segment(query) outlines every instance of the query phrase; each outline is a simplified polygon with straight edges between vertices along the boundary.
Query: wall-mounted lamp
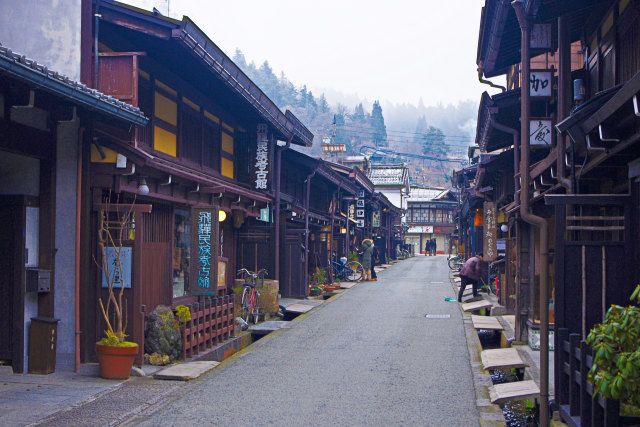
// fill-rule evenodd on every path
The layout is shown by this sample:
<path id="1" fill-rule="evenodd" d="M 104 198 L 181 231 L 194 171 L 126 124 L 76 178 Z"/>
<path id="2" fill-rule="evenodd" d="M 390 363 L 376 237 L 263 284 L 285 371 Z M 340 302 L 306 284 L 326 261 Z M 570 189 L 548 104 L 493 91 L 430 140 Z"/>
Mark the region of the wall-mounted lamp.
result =
<path id="1" fill-rule="evenodd" d="M 224 222 L 226 218 L 227 215 L 225 211 L 220 209 L 218 213 L 219 215 L 218 221 L 220 222 Z"/>
<path id="2" fill-rule="evenodd" d="M 500 228 L 501 231 L 506 233 L 509 229 L 508 225 L 506 224 L 502 224 Z"/>
<path id="3" fill-rule="evenodd" d="M 584 84 L 584 81 L 581 79 L 575 79 L 573 82 L 573 91 L 574 89 L 573 100 L 576 102 L 582 101 L 585 99 L 586 91 Z"/>
<path id="4" fill-rule="evenodd" d="M 137 188 L 137 193 L 140 195 L 148 195 L 150 191 L 145 178 L 143 178 L 145 177 L 141 178 L 139 184 Z"/>

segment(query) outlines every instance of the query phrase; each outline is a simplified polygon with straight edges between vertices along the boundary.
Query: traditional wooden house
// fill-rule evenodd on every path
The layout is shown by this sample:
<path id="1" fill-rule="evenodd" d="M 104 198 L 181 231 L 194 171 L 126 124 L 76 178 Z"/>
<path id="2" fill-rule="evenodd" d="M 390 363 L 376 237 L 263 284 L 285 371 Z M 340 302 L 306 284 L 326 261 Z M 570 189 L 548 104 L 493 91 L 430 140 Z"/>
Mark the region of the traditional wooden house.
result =
<path id="1" fill-rule="evenodd" d="M 573 425 L 599 424 L 617 419 L 616 407 L 600 399 L 580 399 L 578 395 L 588 396 L 585 379 L 588 362 L 586 345 L 576 349 L 594 324 L 602 320 L 607 307 L 613 303 L 625 303 L 639 275 L 635 260 L 639 251 L 637 222 L 638 190 L 634 185 L 635 166 L 638 156 L 638 113 L 636 98 L 639 91 L 638 4 L 634 1 L 515 1 L 511 4 L 500 1 L 486 1 L 483 13 L 478 50 L 478 65 L 484 79 L 507 73 L 509 88 L 520 92 L 520 124 L 494 129 L 514 137 L 513 149 L 520 151 L 514 157 L 517 172 L 514 184 L 515 204 L 505 206 L 515 219 L 517 270 L 516 292 L 525 301 L 515 308 L 522 334 L 526 317 L 529 339 L 539 329 L 541 356 L 541 413 L 546 414 L 548 394 L 547 378 L 549 341 L 546 331 L 554 317 L 556 334 L 555 377 L 556 403 L 563 420 Z M 537 69 L 533 59 L 537 55 L 554 51 L 556 69 Z M 503 113 L 500 108 L 489 107 L 483 119 L 479 119 L 479 129 L 489 129 Z M 576 353 L 584 363 L 581 374 L 564 366 L 574 366 Z"/>
<path id="2" fill-rule="evenodd" d="M 138 344 L 143 342 L 144 317 L 158 305 L 190 304 L 195 311 L 223 306 L 224 316 L 204 338 L 207 347 L 229 337 L 233 330 L 233 303 L 229 296 L 236 270 L 243 267 L 254 270 L 265 267 L 277 279 L 280 248 L 279 234 L 275 232 L 279 215 L 273 215 L 279 190 L 281 163 L 281 153 L 277 143 L 311 146 L 313 135 L 289 112 L 284 113 L 187 17 L 177 20 L 112 1 L 94 2 L 92 14 L 82 15 L 92 32 L 83 33 L 89 42 L 83 52 L 83 65 L 92 71 L 89 82 L 109 94 L 140 108 L 151 120 L 144 128 L 121 131 L 106 125 L 96 126 L 90 151 L 85 151 L 86 167 L 83 172 L 89 184 L 83 188 L 84 247 L 82 279 L 86 286 L 83 293 L 83 361 L 93 360 L 93 345 L 101 331 L 95 303 L 101 294 L 100 275 L 91 260 L 95 255 L 95 237 L 99 212 L 107 206 L 124 205 L 131 209 L 125 246 L 131 247 L 131 278 L 125 293 L 128 299 L 130 335 Z M 202 332 L 188 342 L 201 347 Z"/>
<path id="3" fill-rule="evenodd" d="M 408 227 L 405 237 L 407 243 L 411 244 L 415 254 L 425 253 L 425 245 L 428 240 L 435 239 L 437 254 L 445 254 L 449 247 L 449 238 L 456 225 L 454 221 L 454 211 L 458 204 L 455 195 L 446 188 L 411 185 L 410 196 L 407 200 L 407 212 L 405 220 Z"/>
<path id="4" fill-rule="evenodd" d="M 101 123 L 111 123 L 115 129 L 147 124 L 147 119 L 139 109 L 86 87 L 36 61 L 11 51 L 8 47 L 0 46 L 0 255 L 0 360 L 10 363 L 16 373 L 27 370 L 37 373 L 49 373 L 58 368 L 69 370 L 77 366 L 79 324 L 74 321 L 78 317 L 80 284 L 76 269 L 80 267 L 80 252 L 77 240 L 80 225 L 78 193 L 84 185 L 79 178 L 83 165 L 78 155 L 91 143 L 91 129 Z M 59 329 L 54 325 L 60 320 Z"/>

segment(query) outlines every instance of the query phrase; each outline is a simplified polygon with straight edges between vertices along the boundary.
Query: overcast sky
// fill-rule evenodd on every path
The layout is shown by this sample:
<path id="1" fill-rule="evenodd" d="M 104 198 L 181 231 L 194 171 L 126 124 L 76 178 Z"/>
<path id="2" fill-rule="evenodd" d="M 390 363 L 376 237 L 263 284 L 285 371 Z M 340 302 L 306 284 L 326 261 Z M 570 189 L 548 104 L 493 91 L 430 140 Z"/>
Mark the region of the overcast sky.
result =
<path id="1" fill-rule="evenodd" d="M 187 15 L 231 58 L 238 47 L 248 60 L 260 66 L 266 59 L 279 77 L 281 70 L 296 87 L 305 84 L 317 95 L 332 89 L 349 95 L 356 94 L 371 101 L 376 99 L 397 103 L 418 103 L 421 98 L 425 105 L 447 104 L 469 99 L 479 102 L 480 94 L 489 87 L 478 83 L 475 61 L 482 0 L 321 0 L 125 0 L 125 2 L 150 10 L 154 6 L 162 13 L 178 18 Z"/>

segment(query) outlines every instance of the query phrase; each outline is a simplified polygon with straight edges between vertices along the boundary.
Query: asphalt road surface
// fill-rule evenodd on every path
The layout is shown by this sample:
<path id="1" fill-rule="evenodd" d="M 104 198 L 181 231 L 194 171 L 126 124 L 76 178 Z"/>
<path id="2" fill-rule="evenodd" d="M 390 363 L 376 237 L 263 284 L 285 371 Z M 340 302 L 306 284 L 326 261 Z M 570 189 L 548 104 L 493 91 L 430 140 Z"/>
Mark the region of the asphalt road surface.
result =
<path id="1" fill-rule="evenodd" d="M 148 425 L 295 426 L 381 426 L 400 425 L 423 426 L 479 426 L 463 324 L 457 303 L 444 301 L 444 297 L 455 297 L 448 278 L 448 269 L 445 256 L 430 257 L 418 256 L 403 261 L 380 273 L 378 282 L 364 282 L 315 309 L 307 316 L 292 323 L 291 328 L 271 334 L 226 361 L 212 372 L 182 388 L 180 394 L 155 406 L 156 411 L 130 420 L 130 424 Z M 426 318 L 427 314 L 449 314 L 450 318 Z"/>

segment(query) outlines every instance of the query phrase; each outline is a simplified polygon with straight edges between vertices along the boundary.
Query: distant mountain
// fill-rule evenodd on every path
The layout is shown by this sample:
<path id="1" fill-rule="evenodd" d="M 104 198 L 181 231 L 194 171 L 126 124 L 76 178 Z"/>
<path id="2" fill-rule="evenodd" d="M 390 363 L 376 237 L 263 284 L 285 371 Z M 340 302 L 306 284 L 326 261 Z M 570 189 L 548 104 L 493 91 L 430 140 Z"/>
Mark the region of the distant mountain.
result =
<path id="1" fill-rule="evenodd" d="M 373 101 L 354 95 L 347 95 L 332 89 L 326 89 L 320 94 L 315 94 L 304 85 L 294 85 L 282 72 L 278 78 L 267 61 L 258 66 L 254 62 L 248 63 L 242 52 L 237 48 L 232 60 L 282 109 L 290 109 L 315 135 L 312 149 L 299 149 L 317 157 L 322 156 L 321 145 L 324 140 L 346 144 L 348 155 L 373 154 L 383 162 L 408 162 L 414 182 L 435 185 L 447 185 L 450 172 L 456 166 L 455 159 L 466 159 L 467 147 L 473 143 L 478 104 L 474 101 L 465 101 L 455 105 L 446 105 L 425 106 L 422 99 L 417 106 L 409 103 L 396 104 Z M 406 156 L 401 153 L 407 153 L 414 156 Z"/>

